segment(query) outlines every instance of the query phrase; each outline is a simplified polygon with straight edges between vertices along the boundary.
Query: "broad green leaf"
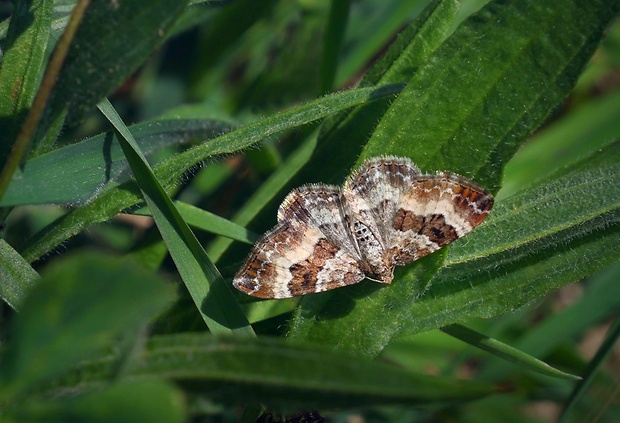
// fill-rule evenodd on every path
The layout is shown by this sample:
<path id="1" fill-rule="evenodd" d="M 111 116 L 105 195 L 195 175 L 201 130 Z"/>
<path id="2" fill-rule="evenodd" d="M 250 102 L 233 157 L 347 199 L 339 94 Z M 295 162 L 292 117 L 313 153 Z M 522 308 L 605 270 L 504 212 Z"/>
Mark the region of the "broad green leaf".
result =
<path id="1" fill-rule="evenodd" d="M 52 423 L 77 422 L 102 423 L 112 422 L 119 423 L 140 423 L 145 422 L 180 423 L 185 421 L 185 407 L 181 393 L 174 387 L 167 383 L 156 381 L 142 381 L 134 383 L 113 385 L 102 391 L 57 401 L 34 401 L 22 402 L 17 406 L 4 411 L 3 416 L 3 421 L 10 422 L 41 422 Z"/>
<path id="2" fill-rule="evenodd" d="M 0 206 L 11 206 L 29 204 L 81 204 L 93 198 L 110 182 L 121 183 L 130 179 L 131 175 L 129 167 L 115 136 L 111 131 L 65 147 L 54 150 L 29 160 L 15 173 L 6 193 L 0 201 Z M 230 125 L 220 121 L 200 120 L 155 120 L 132 126 L 130 130 L 146 156 L 150 158 L 167 147 L 195 142 L 205 142 L 214 137 L 230 130 Z"/>
<path id="3" fill-rule="evenodd" d="M 403 92 L 387 111 L 359 159 L 385 153 L 409 156 L 424 170 L 445 169 L 471 176 L 492 191 L 497 188 L 502 168 L 518 146 L 567 94 L 620 6 L 617 2 L 576 0 L 559 3 L 494 1 L 467 20 L 421 64 Z M 414 333 L 481 316 L 488 317 L 510 311 L 546 292 L 587 274 L 614 259 L 611 251 L 597 264 L 581 259 L 564 274 L 531 288 L 527 277 L 520 284 L 513 281 L 522 275 L 518 266 L 510 273 L 503 261 L 514 263 L 520 257 L 536 254 L 539 244 L 557 253 L 538 265 L 547 270 L 572 254 L 561 246 L 569 240 L 576 242 L 585 256 L 590 257 L 614 239 L 614 231 L 595 241 L 587 254 L 584 249 L 593 232 L 606 225 L 608 212 L 617 208 L 608 186 L 614 183 L 613 168 L 601 172 L 581 173 L 519 197 L 519 203 L 510 202 L 496 205 L 487 224 L 455 243 L 441 272 L 430 280 L 431 289 L 422 296 L 419 288 L 428 285 L 423 279 L 407 290 L 402 285 L 413 283 L 415 273 L 427 280 L 433 276 L 429 271 L 419 272 L 418 266 L 430 269 L 429 260 L 437 260 L 433 268 L 441 268 L 441 256 L 434 255 L 397 272 L 394 284 L 358 298 L 356 288 L 345 288 L 348 293 L 336 293 L 331 300 L 310 295 L 301 301 L 302 308 L 291 325 L 290 338 L 323 343 L 369 355 L 376 355 L 397 332 Z M 589 197 L 596 190 L 597 205 L 584 211 L 583 196 Z M 504 279 L 510 279 L 512 290 L 521 285 L 522 295 L 498 288 Z M 599 196 L 607 197 L 601 206 Z M 558 230 L 550 234 L 539 230 Z M 561 197 L 562 203 L 552 202 Z"/>
<path id="4" fill-rule="evenodd" d="M 193 334 L 154 337 L 127 375 L 128 380 L 158 377 L 164 377 L 184 386 L 191 391 L 206 394 L 208 398 L 225 403 L 246 403 L 255 400 L 270 406 L 337 407 L 384 404 L 430 405 L 439 403 L 476 398 L 491 393 L 493 388 L 485 384 L 447 379 L 409 372 L 398 367 L 321 348 L 295 346 L 280 339 L 263 337 L 258 339 L 242 338 L 226 339 Z M 78 370 L 82 380 L 70 376 L 52 386 L 48 394 L 70 391 L 77 383 L 97 388 L 107 373 L 107 358 L 89 362 Z"/>
<path id="5" fill-rule="evenodd" d="M 18 311 L 19 306 L 29 291 L 39 279 L 37 272 L 8 244 L 4 240 L 0 240 L 0 298 L 6 303 L 14 309 Z"/>
<path id="6" fill-rule="evenodd" d="M 16 316 L 4 354 L 0 376 L 3 399 L 23 389 L 58 375 L 105 347 L 111 347 L 121 333 L 144 325 L 172 303 L 174 287 L 165 285 L 158 277 L 129 263 L 92 254 L 78 254 L 56 261 L 42 272 L 42 279 L 31 291 L 21 306 L 20 313 Z"/>
<path id="7" fill-rule="evenodd" d="M 396 84 L 373 88 L 357 89 L 330 95 L 321 98 L 249 124 L 204 143 L 198 145 L 156 166 L 154 170 L 163 187 L 168 190 L 178 184 L 178 178 L 189 169 L 209 157 L 236 152 L 249 147 L 272 135 L 324 118 L 339 111 L 380 98 L 393 95 L 403 86 Z M 29 240 L 22 254 L 28 261 L 33 261 L 53 249 L 91 224 L 108 220 L 113 215 L 142 201 L 139 191 L 134 181 L 129 181 L 122 184 L 109 183 L 109 187 L 86 205 L 79 207 L 51 224 Z"/>
<path id="8" fill-rule="evenodd" d="M 523 368 L 550 376 L 574 380 L 579 378 L 571 374 L 566 373 L 554 368 L 530 355 L 526 353 L 501 342 L 458 324 L 444 326 L 441 330 L 450 335 L 467 343 L 513 363 Z"/>
<path id="9" fill-rule="evenodd" d="M 381 348 L 386 345 L 403 324 L 402 320 L 417 297 L 426 290 L 429 281 L 441 267 L 446 251 L 445 249 L 435 254 L 424 258 L 408 273 L 403 267 L 395 269 L 394 282 L 389 287 L 367 280 L 352 287 L 304 297 L 291 323 L 288 338 L 294 342 L 307 341 L 370 356 L 378 354 Z"/>
<path id="10" fill-rule="evenodd" d="M 2 65 L 0 69 L 0 132 L 1 136 L 0 149 L 0 168 L 2 168 L 22 124 L 35 96 L 38 87 L 40 74 L 42 68 L 50 30 L 52 6 L 53 2 L 46 0 L 23 0 L 15 2 L 15 8 L 11 16 L 7 37 L 3 40 Z"/>
<path id="11" fill-rule="evenodd" d="M 141 0 L 127 0 L 119 2 L 106 2 L 92 1 L 89 6 L 71 44 L 55 87 L 40 124 L 39 133 L 44 134 L 53 122 L 57 121 L 62 114 L 67 113 L 70 121 L 75 122 L 86 112 L 94 108 L 98 102 L 131 74 L 152 52 L 165 38 L 166 34 L 186 7 L 187 0 L 170 2 L 165 0 L 151 1 L 147 8 Z M 34 155 L 38 155 L 50 150 L 50 142 L 37 145 L 34 149 Z"/>
<path id="12" fill-rule="evenodd" d="M 213 334 L 226 334 L 235 333 L 252 335 L 253 331 L 243 313 L 236 302 L 229 287 L 208 257 L 193 233 L 182 218 L 169 197 L 157 179 L 135 140 L 107 99 L 98 107 L 118 132 L 118 140 L 155 221 L 182 278 L 199 312 Z"/>

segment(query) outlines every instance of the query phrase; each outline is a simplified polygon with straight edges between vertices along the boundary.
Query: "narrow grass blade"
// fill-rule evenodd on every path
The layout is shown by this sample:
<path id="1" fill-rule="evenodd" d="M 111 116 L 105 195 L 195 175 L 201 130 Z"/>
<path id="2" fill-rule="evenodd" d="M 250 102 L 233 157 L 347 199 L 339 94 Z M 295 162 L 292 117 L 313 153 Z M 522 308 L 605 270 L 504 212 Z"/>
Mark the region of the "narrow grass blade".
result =
<path id="1" fill-rule="evenodd" d="M 330 92 L 332 89 L 342 46 L 342 43 L 347 25 L 350 4 L 350 0 L 343 0 L 339 1 L 332 1 L 330 5 L 330 10 L 323 40 L 323 45 L 321 69 L 321 89 L 322 93 Z"/>
<path id="2" fill-rule="evenodd" d="M 418 16 L 429 5 L 427 0 L 406 0 L 401 2 L 390 3 L 386 2 L 379 2 L 372 4 L 373 10 L 367 15 L 356 16 L 352 14 L 349 20 L 347 31 L 348 36 L 347 51 L 338 67 L 335 86 L 341 86 L 345 84 L 377 56 L 377 53 L 385 48 L 399 31 L 409 23 L 412 18 Z M 458 2 L 434 1 L 435 4 L 441 3 L 445 6 L 459 8 Z M 397 39 L 407 38 L 404 33 L 400 33 Z M 378 61 L 374 63 L 372 68 L 373 70 L 379 61 L 383 61 L 381 56 Z M 434 43 L 429 39 L 429 47 Z M 388 67 L 395 63 L 390 63 Z"/>
<path id="3" fill-rule="evenodd" d="M 571 112 L 558 121 L 553 122 L 533 137 L 515 156 L 506 166 L 504 170 L 504 184 L 495 199 L 499 199 L 512 195 L 525 188 L 557 175 L 571 166 L 582 161 L 595 152 L 616 142 L 620 139 L 620 122 L 617 118 L 620 114 L 620 90 L 600 98 L 591 101 Z"/>
<path id="4" fill-rule="evenodd" d="M 200 313 L 212 333 L 219 334 L 226 333 L 253 334 L 252 329 L 226 283 L 210 260 L 192 232 L 183 219 L 153 173 L 147 161 L 130 133 L 107 100 L 98 106 L 119 133 L 118 139 L 141 189 L 148 206 L 181 276 Z"/>
<path id="5" fill-rule="evenodd" d="M 227 238 L 248 244 L 252 244 L 258 239 L 258 235 L 231 221 L 207 211 L 186 203 L 175 201 L 174 204 L 183 219 L 192 227 L 203 230 L 210 233 L 223 236 Z M 149 208 L 142 208 L 132 212 L 132 214 L 141 215 L 151 215 Z"/>
<path id="6" fill-rule="evenodd" d="M 469 344 L 513 363 L 523 368 L 549 376 L 571 380 L 580 379 L 579 377 L 556 369 L 528 354 L 492 338 L 458 324 L 454 324 L 441 328 L 442 331 Z"/>
<path id="7" fill-rule="evenodd" d="M 309 160 L 316 145 L 316 137 L 313 135 L 303 142 L 301 146 L 289 156 L 287 160 L 276 170 L 272 174 L 255 192 L 244 204 L 237 212 L 233 218 L 233 222 L 243 226 L 248 225 L 268 204 L 273 203 L 273 201 L 281 191 L 283 187 L 287 186 L 303 165 Z M 226 238 L 218 238 L 209 246 L 208 253 L 217 263 L 233 242 Z"/>

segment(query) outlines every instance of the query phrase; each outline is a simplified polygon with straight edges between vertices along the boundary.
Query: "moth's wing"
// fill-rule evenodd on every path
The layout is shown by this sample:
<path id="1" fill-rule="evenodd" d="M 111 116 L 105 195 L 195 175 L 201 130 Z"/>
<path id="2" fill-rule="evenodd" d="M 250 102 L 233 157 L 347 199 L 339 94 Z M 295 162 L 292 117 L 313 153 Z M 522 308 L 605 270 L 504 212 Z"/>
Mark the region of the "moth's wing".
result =
<path id="1" fill-rule="evenodd" d="M 283 224 L 294 221 L 304 223 L 309 226 L 316 228 L 330 241 L 337 246 L 345 250 L 355 258 L 359 260 L 360 256 L 351 238 L 345 219 L 340 188 L 336 186 L 321 184 L 309 184 L 295 189 L 289 193 L 280 206 L 278 213 L 278 223 Z"/>
<path id="2" fill-rule="evenodd" d="M 292 221 L 284 223 L 280 223 L 257 242 L 246 262 L 233 279 L 233 285 L 246 294 L 261 298 L 285 298 L 319 292 L 357 283 L 366 277 L 355 258 L 345 250 L 326 238 L 322 232 L 304 222 Z"/>
<path id="3" fill-rule="evenodd" d="M 342 192 L 351 213 L 373 232 L 374 236 L 382 241 L 383 246 L 387 248 L 390 244 L 390 224 L 402 201 L 402 197 L 420 174 L 419 169 L 407 158 L 391 156 L 380 156 L 366 161 L 345 181 Z"/>
<path id="4" fill-rule="evenodd" d="M 435 175 L 419 175 L 402 195 L 393 217 L 386 226 L 390 240 L 388 252 L 394 265 L 402 265 L 410 263 L 435 251 L 468 233 L 485 219 L 493 205 L 493 197 L 475 184 L 461 176 L 448 173 L 439 173 Z"/>
<path id="5" fill-rule="evenodd" d="M 343 221 L 340 189 L 334 186 L 319 184 L 312 184 L 295 189 L 285 198 L 278 211 L 278 225 L 257 242 L 245 265 L 237 274 L 233 282 L 235 287 L 251 295 L 263 298 L 284 298 L 329 290 L 361 281 L 365 276 L 359 265 L 360 259 L 351 241 Z"/>

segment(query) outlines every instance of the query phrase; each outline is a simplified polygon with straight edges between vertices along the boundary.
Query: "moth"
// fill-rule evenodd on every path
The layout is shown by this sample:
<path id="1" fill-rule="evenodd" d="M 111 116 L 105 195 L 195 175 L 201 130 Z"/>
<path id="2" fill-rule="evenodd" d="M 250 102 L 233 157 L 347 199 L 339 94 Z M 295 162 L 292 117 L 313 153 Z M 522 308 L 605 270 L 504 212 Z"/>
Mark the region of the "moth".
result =
<path id="1" fill-rule="evenodd" d="M 261 237 L 254 246 L 247 260 L 233 279 L 233 285 L 246 294 L 261 298 L 285 298 L 320 292 L 354 284 L 366 278 L 385 284 L 391 283 L 395 266 L 403 266 L 428 255 L 468 233 L 484 220 L 493 206 L 493 197 L 479 186 L 463 177 L 452 173 L 423 174 L 409 158 L 392 156 L 381 156 L 367 160 L 347 178 L 342 187 L 323 184 L 309 184 L 295 189 L 286 196 L 277 213 L 277 225 Z"/>

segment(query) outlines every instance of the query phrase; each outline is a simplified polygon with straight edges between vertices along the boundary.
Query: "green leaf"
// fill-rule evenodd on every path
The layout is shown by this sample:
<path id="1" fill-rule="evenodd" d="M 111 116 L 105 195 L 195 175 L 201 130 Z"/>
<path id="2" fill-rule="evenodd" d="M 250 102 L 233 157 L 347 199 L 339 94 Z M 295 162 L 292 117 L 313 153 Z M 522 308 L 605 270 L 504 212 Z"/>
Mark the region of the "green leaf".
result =
<path id="1" fill-rule="evenodd" d="M 25 388 L 58 375 L 104 347 L 111 347 L 119 335 L 131 328 L 140 327 L 169 306 L 174 297 L 174 287 L 166 285 L 156 276 L 126 262 L 90 254 L 80 254 L 56 261 L 42 273 L 42 279 L 31 291 L 21 307 L 21 312 L 16 316 L 4 354 L 0 379 L 2 383 L 4 396 L 16 393 Z"/>
<path id="2" fill-rule="evenodd" d="M 211 156 L 236 152 L 254 145 L 270 136 L 311 123 L 355 106 L 371 103 L 382 98 L 391 98 L 402 89 L 402 84 L 385 84 L 373 87 L 356 89 L 328 95 L 267 117 L 239 128 L 212 140 L 211 142 L 199 145 L 182 153 L 163 164 L 158 168 L 156 173 L 165 181 L 169 178 L 175 178 L 190 167 Z"/>
<path id="3" fill-rule="evenodd" d="M 172 423 L 185 421 L 185 409 L 181 393 L 168 383 L 156 381 L 142 381 L 134 383 L 113 385 L 102 391 L 69 399 L 57 401 L 36 402 L 32 401 L 19 404 L 15 409 L 6 410 L 3 417 L 6 421 L 23 422 L 44 422 L 49 423 L 56 422 L 61 423 L 73 421 L 96 423 L 101 422 L 132 423 L 153 422 Z"/>
<path id="4" fill-rule="evenodd" d="M 40 73 L 44 62 L 44 56 L 50 31 L 52 6 L 53 2 L 45 0 L 28 1 L 24 0 L 15 2 L 15 8 L 12 13 L 6 38 L 3 40 L 2 65 L 0 69 L 0 133 L 2 137 L 0 144 L 0 169 L 4 166 L 7 157 L 38 89 Z"/>
<path id="5" fill-rule="evenodd" d="M 166 34 L 186 7 L 187 0 L 178 1 L 154 0 L 146 8 L 141 0 L 128 0 L 119 2 L 91 2 L 81 22 L 74 39 L 70 46 L 62 68 L 39 128 L 39 133 L 43 134 L 66 111 L 71 122 L 79 120 L 84 113 L 94 108 L 97 103 L 130 75 L 152 52 L 165 38 Z M 51 143 L 43 143 L 34 147 L 34 155 L 38 155 L 51 149 Z"/>
<path id="6" fill-rule="evenodd" d="M 81 204 L 95 197 L 109 182 L 121 183 L 131 179 L 129 167 L 115 136 L 111 131 L 30 159 L 15 173 L 6 193 L 0 201 L 0 206 L 11 206 L 29 204 Z M 205 141 L 230 130 L 230 125 L 220 121 L 202 120 L 171 120 L 166 119 L 147 122 L 129 127 L 131 132 L 147 157 L 152 157 L 167 147 Z"/>
<path id="7" fill-rule="evenodd" d="M 510 346 L 487 336 L 458 324 L 454 324 L 441 328 L 442 331 L 473 346 L 481 349 L 513 363 L 525 369 L 531 370 L 549 376 L 572 380 L 580 378 L 578 377 L 558 370 L 524 352 Z"/>
<path id="8" fill-rule="evenodd" d="M 239 333 L 251 335 L 253 332 L 248 322 L 233 296 L 229 286 L 223 279 L 217 268 L 213 265 L 195 236 L 181 216 L 155 176 L 138 145 L 110 103 L 107 100 L 99 105 L 101 111 L 118 132 L 118 139 L 126 158 L 139 185 L 147 205 L 151 211 L 156 224 L 184 282 L 202 317 L 213 334 Z"/>
<path id="9" fill-rule="evenodd" d="M 365 75 L 361 83 L 362 86 L 369 86 L 381 83 L 392 83 L 409 81 L 421 65 L 425 63 L 450 35 L 459 19 L 463 6 L 462 2 L 453 1 L 435 0 L 428 5 L 417 19 L 403 30 L 389 48 Z"/>
<path id="10" fill-rule="evenodd" d="M 211 399 L 228 404 L 235 403 L 246 404 L 254 399 L 270 406 L 279 405 L 289 407 L 359 407 L 360 405 L 389 404 L 425 405 L 476 398 L 493 392 L 493 388 L 481 383 L 452 380 L 409 372 L 395 366 L 318 348 L 291 345 L 282 339 L 268 338 L 235 338 L 231 339 L 191 334 L 154 337 L 127 375 L 130 380 L 157 377 L 164 377 L 193 391 L 205 394 Z M 96 387 L 106 372 L 106 358 L 85 364 L 79 371 L 85 381 L 69 377 L 59 382 L 46 394 L 55 394 L 70 390 L 77 382 Z"/>
<path id="11" fill-rule="evenodd" d="M 419 260 L 417 265 L 409 272 L 404 268 L 395 268 L 395 282 L 386 287 L 370 280 L 348 288 L 336 290 L 326 293 L 304 297 L 292 320 L 288 336 L 291 341 L 307 341 L 370 356 L 378 354 L 400 328 L 415 298 L 425 291 L 430 280 L 441 267 L 446 251 L 445 249 L 438 253 Z"/>
<path id="12" fill-rule="evenodd" d="M 270 136 L 326 117 L 336 112 L 386 96 L 390 96 L 398 92 L 402 86 L 397 84 L 353 90 L 341 93 L 329 95 L 257 121 L 213 139 L 209 142 L 202 143 L 156 166 L 154 170 L 163 187 L 169 189 L 178 184 L 178 179 L 186 171 L 207 158 L 222 154 L 230 154 L 251 146 Z M 53 249 L 91 224 L 108 220 L 112 216 L 125 209 L 141 202 L 142 198 L 134 181 L 129 181 L 119 185 L 111 183 L 109 187 L 86 205 L 79 207 L 52 223 L 28 241 L 22 253 L 26 260 L 33 261 Z"/>
<path id="13" fill-rule="evenodd" d="M 448 169 L 472 177 L 493 191 L 498 186 L 502 167 L 525 138 L 569 92 L 620 5 L 616 1 L 575 1 L 558 3 L 494 1 L 467 20 L 420 65 L 405 89 L 388 110 L 358 159 L 386 153 L 412 157 L 423 170 Z M 616 214 L 606 214 L 618 207 L 609 191 L 618 169 L 608 169 L 581 173 L 539 188 L 506 203 L 497 203 L 487 224 L 452 245 L 443 268 L 435 278 L 430 272 L 441 267 L 441 256 L 434 255 L 398 271 L 393 285 L 359 296 L 358 288 L 347 288 L 341 293 L 305 297 L 301 302 L 302 308 L 291 325 L 290 337 L 331 345 L 371 356 L 378 354 L 389 339 L 398 333 L 415 333 L 480 316 L 488 317 L 508 312 L 545 293 L 601 267 L 617 256 L 608 251 L 602 260 L 597 256 L 605 246 L 609 249 L 617 235 L 615 229 L 598 239 L 592 239 L 594 232 L 616 223 Z M 553 278 L 542 277 L 563 260 L 572 259 L 573 253 L 563 247 L 567 242 L 589 259 L 578 258 L 575 265 Z M 535 279 L 523 274 L 532 261 L 518 261 L 530 255 L 539 259 L 540 272 Z M 585 197 L 597 203 L 593 208 L 583 208 Z M 401 286 L 419 281 L 408 290 Z M 420 297 L 427 284 L 432 288 Z M 560 26 L 556 22 L 572 22 Z"/>
<path id="14" fill-rule="evenodd" d="M 26 295 L 39 279 L 37 272 L 8 244 L 0 238 L 0 298 L 16 311 Z"/>
<path id="15" fill-rule="evenodd" d="M 252 244 L 258 239 L 258 235 L 253 233 L 242 226 L 202 209 L 186 203 L 177 201 L 173 203 L 183 219 L 189 225 L 195 228 L 199 229 L 245 243 Z M 132 214 L 139 215 L 150 215 L 148 208 L 142 208 L 132 212 Z"/>

